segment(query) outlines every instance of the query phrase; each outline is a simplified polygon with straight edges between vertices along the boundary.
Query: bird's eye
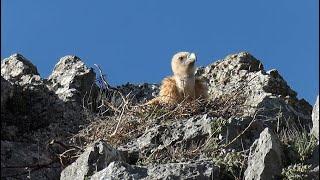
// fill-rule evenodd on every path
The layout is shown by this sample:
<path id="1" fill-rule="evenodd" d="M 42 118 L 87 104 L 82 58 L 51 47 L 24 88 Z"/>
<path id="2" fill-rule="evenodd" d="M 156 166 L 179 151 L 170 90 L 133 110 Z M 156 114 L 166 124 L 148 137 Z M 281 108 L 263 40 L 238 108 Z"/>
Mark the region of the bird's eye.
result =
<path id="1" fill-rule="evenodd" d="M 183 60 L 183 57 L 181 56 L 180 55 L 179 60 Z"/>

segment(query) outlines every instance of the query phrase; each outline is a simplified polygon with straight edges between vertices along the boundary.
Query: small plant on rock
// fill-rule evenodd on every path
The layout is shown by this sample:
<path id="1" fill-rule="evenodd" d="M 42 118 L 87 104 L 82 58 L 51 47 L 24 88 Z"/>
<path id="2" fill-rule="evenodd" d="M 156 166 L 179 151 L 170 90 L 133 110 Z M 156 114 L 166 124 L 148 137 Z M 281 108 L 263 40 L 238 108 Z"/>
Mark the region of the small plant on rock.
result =
<path id="1" fill-rule="evenodd" d="M 222 151 L 214 157 L 213 158 L 213 163 L 223 169 L 224 169 L 224 175 L 226 176 L 230 176 L 235 179 L 241 179 L 242 173 L 245 168 L 246 155 L 246 151 L 242 151 L 238 152 L 234 151 L 226 152 Z"/>
<path id="2" fill-rule="evenodd" d="M 293 128 L 288 128 L 282 131 L 281 134 L 280 138 L 283 143 L 285 146 L 285 150 L 290 162 L 288 163 L 290 164 L 302 162 L 305 162 L 311 155 L 313 151 L 317 144 L 317 141 L 315 137 L 309 135 L 306 129 L 298 130 L 297 128 L 291 127 Z"/>
<path id="3" fill-rule="evenodd" d="M 282 172 L 283 179 L 290 180 L 303 180 L 309 177 L 308 176 L 308 175 L 311 169 L 311 165 L 305 165 L 301 163 L 297 164 L 296 164 L 288 166 L 288 167 L 283 169 Z"/>

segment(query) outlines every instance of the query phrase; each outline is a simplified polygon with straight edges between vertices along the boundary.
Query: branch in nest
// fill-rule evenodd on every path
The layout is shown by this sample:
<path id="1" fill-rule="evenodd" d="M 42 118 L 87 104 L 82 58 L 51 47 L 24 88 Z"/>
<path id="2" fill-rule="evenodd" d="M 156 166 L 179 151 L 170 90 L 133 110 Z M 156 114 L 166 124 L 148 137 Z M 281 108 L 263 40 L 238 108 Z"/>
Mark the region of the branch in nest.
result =
<path id="1" fill-rule="evenodd" d="M 124 101 L 125 101 L 125 97 L 124 96 L 119 89 L 111 86 L 109 84 L 105 78 L 100 67 L 98 66 L 100 65 L 94 64 L 98 69 L 100 74 L 100 77 L 104 84 L 107 90 L 112 90 L 118 92 Z"/>
<path id="2" fill-rule="evenodd" d="M 30 175 L 30 173 L 43 168 L 60 168 L 58 167 L 51 167 L 49 166 L 59 161 L 58 160 L 58 159 L 54 159 L 56 160 L 53 160 L 49 162 L 41 164 L 22 165 L 20 166 L 5 166 L 0 168 L 9 169 L 9 168 L 18 169 L 24 169 L 28 170 L 27 172 L 17 173 L 17 174 L 1 176 L 1 179 L 10 178 L 12 178 L 28 174 L 29 173 Z"/>

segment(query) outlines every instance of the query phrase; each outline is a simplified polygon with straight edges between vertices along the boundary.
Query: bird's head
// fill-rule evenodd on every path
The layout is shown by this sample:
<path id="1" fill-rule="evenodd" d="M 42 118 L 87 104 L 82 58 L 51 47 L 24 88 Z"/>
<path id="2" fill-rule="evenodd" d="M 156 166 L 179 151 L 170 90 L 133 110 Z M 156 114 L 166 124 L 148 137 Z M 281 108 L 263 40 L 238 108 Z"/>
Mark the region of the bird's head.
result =
<path id="1" fill-rule="evenodd" d="M 173 74 L 176 75 L 183 77 L 185 77 L 194 76 L 195 70 L 195 66 L 196 56 L 194 53 L 184 52 L 179 52 L 173 56 L 171 63 Z"/>

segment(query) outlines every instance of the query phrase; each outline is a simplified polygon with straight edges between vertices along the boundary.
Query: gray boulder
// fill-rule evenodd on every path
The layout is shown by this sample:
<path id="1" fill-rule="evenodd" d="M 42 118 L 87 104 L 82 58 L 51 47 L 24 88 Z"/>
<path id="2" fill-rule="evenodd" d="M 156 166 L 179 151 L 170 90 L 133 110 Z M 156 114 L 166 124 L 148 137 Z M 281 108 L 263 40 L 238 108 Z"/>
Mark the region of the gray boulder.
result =
<path id="1" fill-rule="evenodd" d="M 246 180 L 262 180 L 275 179 L 281 175 L 282 167 L 282 160 L 283 154 L 280 142 L 276 135 L 268 128 L 265 128 L 261 133 L 259 139 L 256 140 L 251 147 L 249 156 L 248 161 L 248 166 L 245 171 L 244 176 Z"/>
<path id="2" fill-rule="evenodd" d="M 313 126 L 311 132 L 319 141 L 319 96 L 317 96 L 317 99 L 315 104 L 313 108 L 312 114 L 312 118 Z"/>
<path id="3" fill-rule="evenodd" d="M 107 167 L 111 162 L 116 161 L 123 161 L 124 159 L 123 155 L 117 150 L 113 148 L 113 147 L 101 140 L 98 140 L 87 148 L 85 149 L 84 153 L 81 154 L 77 160 L 63 170 L 60 177 L 61 180 L 66 179 L 64 180 L 75 179 L 83 179 L 87 178 L 91 176 L 95 173 Z"/>

